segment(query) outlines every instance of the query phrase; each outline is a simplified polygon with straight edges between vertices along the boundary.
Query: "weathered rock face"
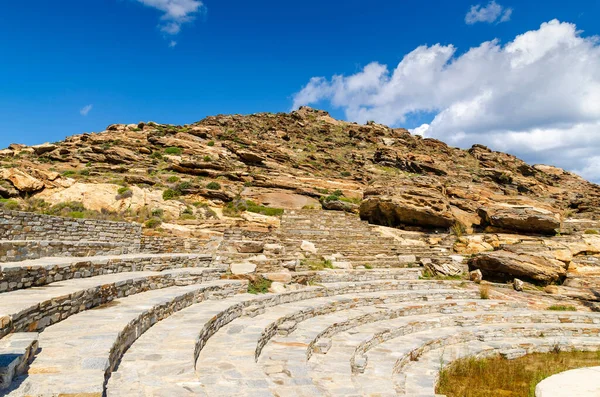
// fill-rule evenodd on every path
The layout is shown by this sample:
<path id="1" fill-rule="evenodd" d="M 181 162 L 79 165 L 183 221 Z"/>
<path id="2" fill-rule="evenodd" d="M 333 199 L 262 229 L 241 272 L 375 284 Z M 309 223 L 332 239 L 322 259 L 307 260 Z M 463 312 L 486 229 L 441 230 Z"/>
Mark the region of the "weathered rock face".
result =
<path id="1" fill-rule="evenodd" d="M 548 255 L 538 255 L 522 254 L 505 251 L 495 251 L 497 252 L 483 253 L 469 260 L 469 267 L 471 270 L 478 269 L 482 271 L 484 279 L 500 279 L 511 280 L 516 277 L 526 279 L 533 280 L 544 283 L 549 283 L 561 280 L 567 275 L 567 265 L 555 259 Z"/>
<path id="2" fill-rule="evenodd" d="M 440 191 L 435 188 L 436 184 L 434 180 L 430 188 L 426 186 L 427 179 L 423 178 L 422 184 L 418 186 L 394 185 L 390 180 L 383 180 L 376 183 L 366 189 L 364 194 L 365 198 L 360 207 L 360 218 L 376 224 L 390 226 L 416 226 L 426 228 L 449 228 L 455 221 L 450 209 L 448 200 Z"/>
<path id="3" fill-rule="evenodd" d="M 2 170 L 0 177 L 11 182 L 13 186 L 21 192 L 27 193 L 31 193 L 39 191 L 44 188 L 44 183 L 28 174 L 18 169 L 13 168 Z"/>
<path id="4" fill-rule="evenodd" d="M 479 209 L 479 213 L 485 225 L 489 225 L 498 229 L 525 233 L 544 234 L 553 235 L 560 227 L 560 221 L 558 216 L 549 211 L 534 208 L 522 207 L 504 207 L 484 207 Z"/>

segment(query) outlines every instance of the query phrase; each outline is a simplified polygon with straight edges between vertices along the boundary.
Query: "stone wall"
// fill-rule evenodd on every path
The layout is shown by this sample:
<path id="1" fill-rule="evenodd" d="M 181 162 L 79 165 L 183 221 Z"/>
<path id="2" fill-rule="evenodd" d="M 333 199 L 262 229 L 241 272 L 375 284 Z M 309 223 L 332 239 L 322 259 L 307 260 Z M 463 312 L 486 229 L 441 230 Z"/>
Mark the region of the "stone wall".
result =
<path id="1" fill-rule="evenodd" d="M 15 263 L 0 266 L 0 293 L 20 289 L 46 285 L 54 282 L 78 278 L 84 278 L 115 273 L 143 271 L 159 271 L 182 268 L 209 267 L 213 258 L 209 255 L 175 254 L 167 257 L 163 256 L 147 255 L 140 254 L 135 257 L 93 258 L 70 259 L 66 258 L 35 265 Z"/>
<path id="2" fill-rule="evenodd" d="M 168 253 L 210 253 L 215 252 L 220 242 L 219 238 L 201 239 L 189 237 L 170 236 L 166 237 L 160 236 L 141 236 L 140 252 L 157 254 Z"/>
<path id="3" fill-rule="evenodd" d="M 138 253 L 139 249 L 139 243 L 128 244 L 126 243 L 116 243 L 89 241 L 72 241 L 8 240 L 0 241 L 0 262 L 16 262 L 37 259 L 44 257 L 54 257 L 58 256 L 71 257 L 80 257 L 110 255 L 118 255 Z"/>
<path id="4" fill-rule="evenodd" d="M 77 219 L 58 217 L 25 212 L 8 211 L 0 209 L 0 240 L 35 240 L 58 241 L 90 241 L 128 244 L 132 246 L 138 245 L 141 237 L 141 225 L 133 223 L 83 219 Z"/>

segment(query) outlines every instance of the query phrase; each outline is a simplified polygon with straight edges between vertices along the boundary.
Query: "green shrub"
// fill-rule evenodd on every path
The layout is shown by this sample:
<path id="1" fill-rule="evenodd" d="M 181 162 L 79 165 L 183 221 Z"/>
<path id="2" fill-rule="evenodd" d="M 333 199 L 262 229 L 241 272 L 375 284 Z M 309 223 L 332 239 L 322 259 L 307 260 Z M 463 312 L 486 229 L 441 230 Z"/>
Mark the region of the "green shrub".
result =
<path id="1" fill-rule="evenodd" d="M 164 210 L 160 208 L 156 208 L 158 209 L 154 209 L 151 211 L 151 215 L 154 217 L 161 218 L 164 216 Z"/>
<path id="2" fill-rule="evenodd" d="M 165 149 L 165 153 L 171 155 L 181 155 L 183 151 L 184 150 L 178 147 L 169 147 Z"/>
<path id="3" fill-rule="evenodd" d="M 163 193 L 163 195 L 162 196 L 165 201 L 174 199 L 178 197 L 179 197 L 179 193 L 176 191 L 172 189 L 166 189 Z"/>
<path id="4" fill-rule="evenodd" d="M 373 269 L 373 266 L 369 264 L 365 264 L 364 266 L 366 270 L 367 269 L 369 270 Z"/>
<path id="5" fill-rule="evenodd" d="M 175 176 L 171 176 L 167 178 L 167 182 L 171 183 L 175 183 L 179 181 L 180 179 L 179 177 Z"/>
<path id="6" fill-rule="evenodd" d="M 181 220 L 193 220 L 197 218 L 192 214 L 182 213 L 179 218 Z"/>
<path id="7" fill-rule="evenodd" d="M 280 216 L 284 213 L 284 209 L 270 207 L 259 205 L 249 200 L 246 203 L 246 210 L 250 212 L 263 214 L 269 216 Z"/>
<path id="8" fill-rule="evenodd" d="M 133 191 L 128 187 L 122 187 L 118 189 L 116 198 L 117 200 L 121 200 L 132 197 L 133 195 Z"/>
<path id="9" fill-rule="evenodd" d="M 178 184 L 176 189 L 180 192 L 191 189 L 193 186 L 191 182 L 186 181 L 179 184 Z"/>
<path id="10" fill-rule="evenodd" d="M 217 182 L 213 182 L 215 181 L 208 183 L 206 186 L 207 189 L 213 190 L 217 190 L 221 189 L 221 185 Z"/>
<path id="11" fill-rule="evenodd" d="M 68 217 L 79 219 L 83 219 L 85 217 L 85 213 L 80 211 L 75 211 L 68 213 Z"/>
<path id="12" fill-rule="evenodd" d="M 161 219 L 153 218 L 145 222 L 144 226 L 147 228 L 155 228 L 161 225 L 162 223 Z"/>
<path id="13" fill-rule="evenodd" d="M 547 308 L 547 310 L 556 311 L 577 311 L 577 310 L 574 306 L 568 305 L 552 305 Z"/>
<path id="14" fill-rule="evenodd" d="M 212 159 L 209 155 L 205 155 L 203 158 L 204 163 L 205 162 L 209 162 L 213 160 Z"/>
<path id="15" fill-rule="evenodd" d="M 207 145 L 211 147 L 215 145 L 215 142 L 212 140 L 208 142 Z"/>
<path id="16" fill-rule="evenodd" d="M 76 171 L 72 170 L 67 170 L 62 173 L 62 176 L 68 177 L 76 175 Z"/>
<path id="17" fill-rule="evenodd" d="M 9 199 L 0 199 L 0 208 L 2 208 L 6 210 L 11 210 L 11 211 L 20 209 L 20 205 L 17 201 Z"/>
<path id="18" fill-rule="evenodd" d="M 340 173 L 342 177 L 347 177 L 351 176 L 351 172 L 347 171 L 343 171 Z"/>
<path id="19" fill-rule="evenodd" d="M 80 171 L 79 170 L 79 174 L 83 176 L 89 176 L 90 174 L 90 173 L 89 169 L 84 169 Z"/>
<path id="20" fill-rule="evenodd" d="M 247 292 L 253 294 L 262 294 L 267 293 L 270 287 L 271 287 L 272 281 L 264 278 L 265 277 L 259 277 L 257 278 L 249 281 L 248 288 Z"/>
<path id="21" fill-rule="evenodd" d="M 600 232 L 598 230 L 592 229 L 587 229 L 589 230 L 585 230 L 584 234 L 591 235 L 596 235 L 600 234 Z"/>
<path id="22" fill-rule="evenodd" d="M 155 151 L 151 154 L 151 158 L 159 160 L 163 159 L 163 155 L 159 152 Z"/>

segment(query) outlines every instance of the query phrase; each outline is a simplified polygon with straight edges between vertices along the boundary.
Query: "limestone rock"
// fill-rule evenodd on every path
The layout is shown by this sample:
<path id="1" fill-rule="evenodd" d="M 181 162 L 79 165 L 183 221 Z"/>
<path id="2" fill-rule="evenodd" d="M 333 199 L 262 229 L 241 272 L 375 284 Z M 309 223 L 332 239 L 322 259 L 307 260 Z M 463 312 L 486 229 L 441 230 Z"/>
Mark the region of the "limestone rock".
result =
<path id="1" fill-rule="evenodd" d="M 46 143 L 38 145 L 32 146 L 32 150 L 33 149 L 35 154 L 39 156 L 45 153 L 53 151 L 57 149 L 57 146 L 53 144 L 47 143 Z"/>
<path id="2" fill-rule="evenodd" d="M 486 278 L 501 279 L 520 277 L 547 283 L 557 281 L 566 276 L 567 265 L 549 256 L 513 253 L 503 250 L 489 253 L 484 253 L 470 259 L 469 263 L 469 267 L 473 269 L 480 269 Z"/>
<path id="3" fill-rule="evenodd" d="M 301 247 L 300 247 L 303 251 L 308 252 L 313 254 L 317 254 L 318 251 L 314 243 L 305 240 L 301 242 Z"/>
<path id="4" fill-rule="evenodd" d="M 506 206 L 498 207 L 485 207 L 478 210 L 484 225 L 489 225 L 495 228 L 517 232 L 553 235 L 560 226 L 560 220 L 552 212 L 530 207 L 510 207 Z"/>
<path id="5" fill-rule="evenodd" d="M 230 265 L 230 269 L 231 273 L 235 275 L 248 274 L 254 273 L 256 270 L 256 264 L 248 262 L 243 262 L 245 263 L 234 263 Z"/>
<path id="6" fill-rule="evenodd" d="M 324 200 L 322 203 L 322 208 L 326 210 L 343 211 L 353 213 L 359 213 L 359 206 L 356 204 L 346 202 L 338 200 L 326 201 Z"/>
<path id="7" fill-rule="evenodd" d="M 361 219 L 367 220 L 371 223 L 388 226 L 399 226 L 404 225 L 428 228 L 449 228 L 455 221 L 450 209 L 448 200 L 442 193 L 433 187 L 390 184 L 382 181 L 367 188 L 364 194 L 365 199 L 361 203 L 359 212 Z"/>
<path id="8" fill-rule="evenodd" d="M 482 270 L 477 269 L 470 272 L 469 273 L 469 277 L 470 281 L 477 283 L 481 283 L 482 279 L 483 281 L 483 277 L 481 271 Z"/>
<path id="9" fill-rule="evenodd" d="M 42 190 L 44 186 L 43 182 L 20 170 L 15 168 L 1 170 L 0 177 L 11 182 L 14 187 L 20 191 L 26 193 L 31 193 L 36 192 Z"/>
<path id="10" fill-rule="evenodd" d="M 513 287 L 515 291 L 523 291 L 524 285 L 523 281 L 517 278 L 516 277 L 513 281 Z"/>

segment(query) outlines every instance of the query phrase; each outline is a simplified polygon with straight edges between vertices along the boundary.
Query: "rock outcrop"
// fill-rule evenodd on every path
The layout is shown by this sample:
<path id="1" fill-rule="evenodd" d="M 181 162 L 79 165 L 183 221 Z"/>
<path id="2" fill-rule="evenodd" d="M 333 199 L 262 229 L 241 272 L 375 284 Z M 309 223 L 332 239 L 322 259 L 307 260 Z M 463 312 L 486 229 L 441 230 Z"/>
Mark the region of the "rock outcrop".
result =
<path id="1" fill-rule="evenodd" d="M 469 260 L 469 268 L 472 270 L 478 269 L 482 272 L 484 279 L 512 279 L 516 277 L 535 281 L 547 284 L 554 282 L 562 281 L 567 275 L 567 265 L 553 258 L 549 255 L 537 254 L 539 255 L 517 253 L 506 251 L 495 251 L 497 252 L 483 253 Z"/>

